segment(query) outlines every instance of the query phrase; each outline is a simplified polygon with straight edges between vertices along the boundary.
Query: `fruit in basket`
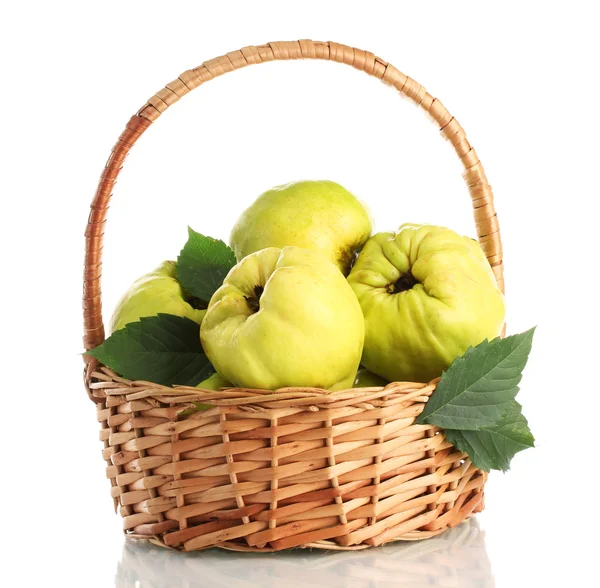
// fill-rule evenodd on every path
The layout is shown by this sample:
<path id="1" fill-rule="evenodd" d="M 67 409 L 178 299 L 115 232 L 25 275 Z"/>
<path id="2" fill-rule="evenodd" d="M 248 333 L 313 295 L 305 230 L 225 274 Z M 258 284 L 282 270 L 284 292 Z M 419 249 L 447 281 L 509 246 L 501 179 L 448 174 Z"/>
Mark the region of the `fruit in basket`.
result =
<path id="1" fill-rule="evenodd" d="M 362 363 L 369 370 L 391 381 L 411 381 L 426 382 L 436 377 L 469 348 L 499 335 L 504 321 L 504 300 L 488 262 L 477 241 L 460 235 L 443 227 L 405 224 L 397 232 L 378 233 L 367 242 L 355 263 L 348 280 L 359 301 L 365 317 L 365 342 Z"/>
<path id="2" fill-rule="evenodd" d="M 355 388 L 370 387 L 386 386 L 389 382 L 377 375 L 371 372 L 364 367 L 360 367 L 356 375 L 355 380 L 353 385 Z"/>
<path id="3" fill-rule="evenodd" d="M 298 181 L 270 189 L 257 198 L 252 205 L 241 214 L 231 233 L 230 243 L 238 261 L 252 253 L 268 247 L 298 246 L 318 251 L 338 266 L 346 276 L 356 255 L 370 236 L 372 227 L 370 216 L 365 208 L 357 198 L 337 183 L 330 181 Z"/>
<path id="4" fill-rule="evenodd" d="M 198 388 L 216 391 L 222 390 L 220 389 L 233 386 L 229 381 L 219 374 L 215 372 L 208 378 L 199 383 L 196 387 Z"/>
<path id="5" fill-rule="evenodd" d="M 110 331 L 114 332 L 123 328 L 126 324 L 138 321 L 142 317 L 156 316 L 158 313 L 162 313 L 186 317 L 200 324 L 206 311 L 195 307 L 194 299 L 188 297 L 176 278 L 176 263 L 172 261 L 165 261 L 153 271 L 137 279 L 123 296 L 115 308 L 110 323 Z"/>
<path id="6" fill-rule="evenodd" d="M 352 387 L 362 352 L 364 337 L 364 319 L 358 302 L 345 278 L 331 262 L 321 254 L 304 248 L 290 246 L 282 248 L 267 248 L 247 256 L 232 269 L 211 299 L 201 327 L 201 339 L 205 352 L 218 373 L 236 385 L 249 388 L 274 389 L 290 386 L 315 387 L 334 390 Z"/>

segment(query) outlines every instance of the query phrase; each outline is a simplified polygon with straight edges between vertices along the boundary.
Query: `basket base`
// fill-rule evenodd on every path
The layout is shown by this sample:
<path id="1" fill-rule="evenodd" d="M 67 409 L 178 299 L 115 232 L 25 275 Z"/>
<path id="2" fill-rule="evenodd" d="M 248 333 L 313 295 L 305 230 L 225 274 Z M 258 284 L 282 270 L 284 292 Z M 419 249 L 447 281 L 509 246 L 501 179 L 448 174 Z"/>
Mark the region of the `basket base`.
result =
<path id="1" fill-rule="evenodd" d="M 361 551 L 375 546 L 365 543 L 345 546 L 329 540 L 322 540 L 299 545 L 290 548 L 280 549 L 265 546 L 261 548 L 248 545 L 242 542 L 228 541 L 191 551 L 202 551 L 215 548 L 233 552 L 248 553 L 272 553 L 297 549 L 315 549 L 329 551 Z M 451 527 L 444 527 L 431 531 L 416 531 L 391 539 L 377 547 L 393 543 L 402 542 L 417 542 L 438 536 L 448 531 Z M 182 551 L 181 549 L 167 545 L 163 542 L 159 536 L 150 536 L 131 533 L 125 533 L 126 541 L 146 543 L 150 543 L 169 551 Z M 474 512 L 452 527 L 452 528 L 462 525 L 470 520 Z"/>
<path id="2" fill-rule="evenodd" d="M 124 542 L 117 572 L 118 585 L 127 586 L 139 585 L 146 586 L 242 586 L 250 588 L 266 586 L 338 587 L 350 585 L 363 588 L 378 586 L 453 586 L 493 588 L 494 580 L 485 545 L 485 533 L 480 529 L 475 516 L 470 520 L 427 540 L 389 543 L 377 549 L 357 548 L 351 553 L 322 549 L 298 548 L 276 554 L 248 553 L 244 555 L 235 550 L 213 549 L 200 553 L 177 553 L 154 546 L 147 540 L 128 540 Z"/>
<path id="3" fill-rule="evenodd" d="M 155 544 L 179 551 L 200 551 L 214 546 L 235 551 L 262 552 L 280 551 L 297 547 L 355 551 L 399 540 L 412 541 L 429 538 L 455 526 L 483 508 L 484 487 L 488 474 L 474 467 L 467 455 L 450 444 L 441 429 L 415 422 L 438 383 L 395 382 L 383 387 L 353 389 L 330 393 L 315 389 L 287 389 L 280 391 L 229 389 L 210 393 L 182 387 L 170 389 L 143 382 L 130 382 L 101 367 L 89 387 L 98 398 L 98 413 L 111 492 L 123 520 L 123 529 L 128 536 L 151 539 Z M 194 401 L 209 401 L 211 408 L 199 410 Z"/>

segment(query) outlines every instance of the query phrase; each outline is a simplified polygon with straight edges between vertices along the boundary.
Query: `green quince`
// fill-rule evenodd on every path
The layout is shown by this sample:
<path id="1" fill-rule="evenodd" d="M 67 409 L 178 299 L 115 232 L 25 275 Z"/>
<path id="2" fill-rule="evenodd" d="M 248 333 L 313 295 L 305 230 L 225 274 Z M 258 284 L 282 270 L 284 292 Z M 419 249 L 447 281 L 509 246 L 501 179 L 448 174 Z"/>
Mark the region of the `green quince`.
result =
<path id="1" fill-rule="evenodd" d="M 500 335 L 505 315 L 504 298 L 497 285 L 491 268 L 477 241 L 460 235 L 444 227 L 406 224 L 396 232 L 378 233 L 368 241 L 356 261 L 348 279 L 360 303 L 365 319 L 365 341 L 362 364 L 371 371 L 391 381 L 407 381 L 426 382 L 436 377 L 470 347 Z"/>
<path id="2" fill-rule="evenodd" d="M 188 318 L 200 324 L 207 310 L 195 308 L 195 301 L 192 297 L 188 297 L 176 278 L 176 261 L 165 261 L 153 271 L 137 279 L 123 296 L 115 308 L 110 323 L 110 332 L 114 332 L 123 328 L 126 324 L 138 321 L 142 317 L 156 316 L 159 312 Z"/>
<path id="3" fill-rule="evenodd" d="M 232 384 L 221 375 L 215 372 L 215 373 L 195 386 L 198 388 L 215 391 L 220 391 L 221 388 L 232 387 Z"/>
<path id="4" fill-rule="evenodd" d="M 360 367 L 356 375 L 354 383 L 354 388 L 373 387 L 385 387 L 389 382 L 377 375 L 371 372 L 364 367 Z"/>
<path id="5" fill-rule="evenodd" d="M 213 294 L 201 327 L 201 339 L 205 352 L 218 373 L 237 386 L 261 389 L 276 389 L 284 387 L 314 387 L 335 390 L 351 387 L 360 361 L 364 339 L 364 319 L 357 300 L 344 277 L 326 257 L 311 250 L 291 246 L 282 248 L 267 248 L 249 255 L 230 270 L 222 286 Z"/>
<path id="6" fill-rule="evenodd" d="M 358 252 L 370 236 L 372 225 L 369 213 L 356 197 L 340 185 L 331 181 L 298 181 L 270 189 L 257 198 L 253 204 L 243 212 L 232 230 L 230 243 L 238 261 L 252 253 L 268 247 L 298 246 L 318 251 L 338 266 L 346 276 Z"/>

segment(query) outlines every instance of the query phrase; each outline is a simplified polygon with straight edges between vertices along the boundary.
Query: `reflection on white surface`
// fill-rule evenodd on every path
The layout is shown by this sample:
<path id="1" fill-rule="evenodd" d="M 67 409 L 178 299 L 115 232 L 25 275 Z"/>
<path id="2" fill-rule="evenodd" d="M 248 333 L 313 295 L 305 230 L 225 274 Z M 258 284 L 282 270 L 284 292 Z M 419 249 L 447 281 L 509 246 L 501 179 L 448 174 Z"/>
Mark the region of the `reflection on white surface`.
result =
<path id="1" fill-rule="evenodd" d="M 376 588 L 436 586 L 463 588 L 489 588 L 495 586 L 484 540 L 484 532 L 479 529 L 476 520 L 472 519 L 436 537 L 416 542 L 399 542 L 376 548 L 350 552 L 311 550 L 299 549 L 276 553 L 241 553 L 214 549 L 193 553 L 173 552 L 146 542 L 125 541 L 121 559 L 118 565 L 115 584 L 116 588 L 304 588 Z"/>

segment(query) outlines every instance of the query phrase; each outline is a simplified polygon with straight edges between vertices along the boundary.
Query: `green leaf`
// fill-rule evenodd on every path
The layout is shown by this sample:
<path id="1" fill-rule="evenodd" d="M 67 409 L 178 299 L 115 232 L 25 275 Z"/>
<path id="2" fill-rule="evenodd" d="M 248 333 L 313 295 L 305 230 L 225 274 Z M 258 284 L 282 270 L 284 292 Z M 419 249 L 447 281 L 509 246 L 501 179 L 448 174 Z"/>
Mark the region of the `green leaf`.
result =
<path id="1" fill-rule="evenodd" d="M 468 431 L 446 430 L 445 433 L 447 440 L 460 450 L 468 454 L 474 466 L 485 471 L 492 469 L 504 471 L 509 469 L 511 460 L 517 452 L 534 446 L 534 438 L 528 426 L 527 420 L 521 412 L 521 407 L 519 403 L 513 400 L 510 404 L 509 409 L 498 423 L 478 431 Z"/>
<path id="2" fill-rule="evenodd" d="M 206 305 L 214 293 L 222 284 L 225 277 L 229 271 L 236 263 L 235 256 L 232 249 L 222 241 L 198 233 L 188 227 L 189 237 L 177 260 L 177 277 L 184 290 L 190 295 L 197 298 Z"/>
<path id="3" fill-rule="evenodd" d="M 123 377 L 133 380 L 144 380 L 168 386 L 177 384 L 195 386 L 216 371 L 204 353 L 200 342 L 199 325 L 187 318 L 166 314 L 159 314 L 158 316 L 141 318 L 139 322 L 130 323 L 122 329 L 115 332 L 99 346 L 87 353 Z"/>
<path id="4" fill-rule="evenodd" d="M 491 426 L 500 420 L 509 409 L 519 389 L 518 386 L 531 349 L 535 327 L 525 332 L 502 339 L 496 338 L 490 342 L 486 340 L 475 347 L 467 350 L 464 355 L 456 359 L 442 377 L 434 392 L 429 399 L 417 422 L 435 425 L 445 429 L 476 431 Z"/>
<path id="5" fill-rule="evenodd" d="M 180 417 L 181 416 L 186 416 L 201 411 L 205 411 L 215 407 L 214 405 L 198 402 L 192 402 L 192 406 L 178 413 Z"/>

